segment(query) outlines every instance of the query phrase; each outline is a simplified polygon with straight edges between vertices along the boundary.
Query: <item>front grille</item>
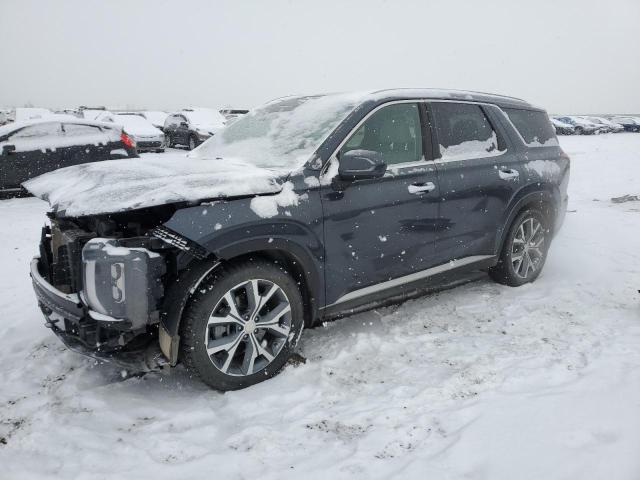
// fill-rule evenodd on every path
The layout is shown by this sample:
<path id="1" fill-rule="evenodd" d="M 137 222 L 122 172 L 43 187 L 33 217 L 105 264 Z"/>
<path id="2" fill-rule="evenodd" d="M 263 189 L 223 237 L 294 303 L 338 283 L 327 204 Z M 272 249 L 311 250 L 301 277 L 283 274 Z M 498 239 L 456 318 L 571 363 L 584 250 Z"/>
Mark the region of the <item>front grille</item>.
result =
<path id="1" fill-rule="evenodd" d="M 137 141 L 136 144 L 137 148 L 158 148 L 163 144 L 159 141 Z"/>
<path id="2" fill-rule="evenodd" d="M 89 239 L 96 237 L 96 234 L 75 228 L 62 229 L 57 221 L 53 221 L 51 227 L 51 236 L 50 240 L 51 250 L 50 279 L 53 285 L 60 290 L 66 293 L 72 293 L 79 292 L 82 288 L 82 249 Z"/>

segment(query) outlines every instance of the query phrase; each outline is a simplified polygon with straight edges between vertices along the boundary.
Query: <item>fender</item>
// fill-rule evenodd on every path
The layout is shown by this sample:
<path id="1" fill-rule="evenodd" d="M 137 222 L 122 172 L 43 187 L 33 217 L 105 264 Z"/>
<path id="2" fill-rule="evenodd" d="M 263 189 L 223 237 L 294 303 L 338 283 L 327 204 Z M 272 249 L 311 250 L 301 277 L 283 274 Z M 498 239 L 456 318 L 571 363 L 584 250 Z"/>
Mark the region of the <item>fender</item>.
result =
<path id="1" fill-rule="evenodd" d="M 322 209 L 318 191 L 310 190 L 301 179 L 294 179 L 293 184 L 297 184 L 304 193 L 298 196 L 298 201 L 290 204 L 284 201 L 277 201 L 277 194 L 273 195 L 277 212 L 270 211 L 274 216 L 267 217 L 251 203 L 256 197 L 232 199 L 212 202 L 178 210 L 164 225 L 168 228 L 203 247 L 219 261 L 223 261 L 258 252 L 264 252 L 274 257 L 281 255 L 286 256 L 296 266 L 297 272 L 303 274 L 308 291 L 307 299 L 311 307 L 311 319 L 316 318 L 319 306 L 323 306 L 325 301 L 324 282 L 324 255 Z M 177 333 L 177 324 L 167 321 L 167 329 L 172 335 Z"/>

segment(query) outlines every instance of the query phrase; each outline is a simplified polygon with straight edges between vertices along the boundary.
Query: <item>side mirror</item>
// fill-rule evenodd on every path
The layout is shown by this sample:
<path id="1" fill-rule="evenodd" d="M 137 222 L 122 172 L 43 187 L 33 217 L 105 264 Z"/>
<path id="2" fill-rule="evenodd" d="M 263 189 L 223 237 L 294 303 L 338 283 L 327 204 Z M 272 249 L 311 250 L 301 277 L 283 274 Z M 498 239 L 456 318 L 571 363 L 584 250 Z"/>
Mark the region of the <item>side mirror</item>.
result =
<path id="1" fill-rule="evenodd" d="M 2 154 L 4 155 L 8 155 L 14 152 L 15 152 L 16 148 L 15 145 L 10 145 L 6 144 L 8 145 L 3 145 L 2 150 Z"/>
<path id="2" fill-rule="evenodd" d="M 347 181 L 353 181 L 361 179 L 370 179 L 382 177 L 386 171 L 387 166 L 383 159 L 382 155 L 378 152 L 367 150 L 350 150 L 340 156 L 338 173 L 340 178 Z"/>

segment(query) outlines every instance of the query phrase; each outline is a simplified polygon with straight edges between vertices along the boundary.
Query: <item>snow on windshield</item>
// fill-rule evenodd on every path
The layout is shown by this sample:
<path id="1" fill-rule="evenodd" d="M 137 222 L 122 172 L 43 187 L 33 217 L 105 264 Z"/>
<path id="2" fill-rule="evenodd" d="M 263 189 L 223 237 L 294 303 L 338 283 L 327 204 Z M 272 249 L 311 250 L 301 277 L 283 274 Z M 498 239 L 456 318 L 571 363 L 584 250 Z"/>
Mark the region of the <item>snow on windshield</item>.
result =
<path id="1" fill-rule="evenodd" d="M 290 97 L 273 101 L 245 115 L 208 140 L 192 153 L 193 157 L 216 158 L 238 158 L 256 165 L 267 167 L 295 168 L 308 160 L 324 139 L 364 98 L 364 94 L 351 94 Z"/>

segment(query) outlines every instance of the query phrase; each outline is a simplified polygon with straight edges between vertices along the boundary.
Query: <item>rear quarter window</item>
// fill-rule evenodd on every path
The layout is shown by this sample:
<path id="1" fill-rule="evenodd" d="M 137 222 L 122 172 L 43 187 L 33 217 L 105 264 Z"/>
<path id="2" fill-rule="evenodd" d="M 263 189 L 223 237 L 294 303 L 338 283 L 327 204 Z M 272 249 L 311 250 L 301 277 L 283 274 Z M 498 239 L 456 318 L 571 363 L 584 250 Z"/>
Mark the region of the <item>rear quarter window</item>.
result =
<path id="1" fill-rule="evenodd" d="M 546 113 L 542 111 L 535 111 L 519 109 L 504 109 L 507 116 L 521 136 L 526 144 L 531 147 L 559 146 L 555 132 L 549 119 Z"/>

